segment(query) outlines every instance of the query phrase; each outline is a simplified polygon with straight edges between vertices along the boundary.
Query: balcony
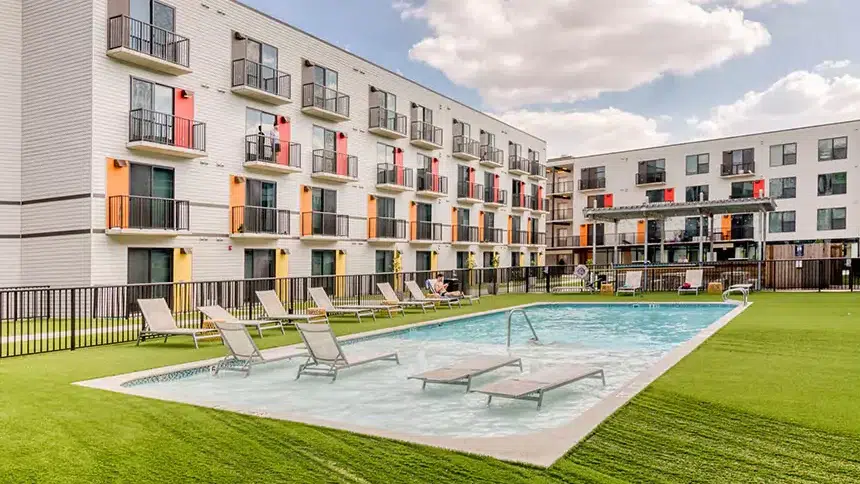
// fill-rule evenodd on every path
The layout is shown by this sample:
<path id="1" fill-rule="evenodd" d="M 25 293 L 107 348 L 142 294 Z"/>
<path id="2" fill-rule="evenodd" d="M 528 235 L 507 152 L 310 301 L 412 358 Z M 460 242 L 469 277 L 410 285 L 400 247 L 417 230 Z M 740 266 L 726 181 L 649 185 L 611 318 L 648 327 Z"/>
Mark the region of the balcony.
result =
<path id="1" fill-rule="evenodd" d="M 550 239 L 550 248 L 567 248 L 580 247 L 580 236 L 555 236 Z"/>
<path id="2" fill-rule="evenodd" d="M 108 218 L 106 230 L 107 235 L 136 235 L 174 237 L 189 231 L 190 224 L 189 201 L 150 197 L 121 195 L 108 197 Z"/>
<path id="3" fill-rule="evenodd" d="M 484 189 L 483 185 L 464 181 L 458 182 L 457 193 L 457 201 L 464 204 L 472 204 L 481 203 L 483 195 Z"/>
<path id="4" fill-rule="evenodd" d="M 205 142 L 206 127 L 204 123 L 146 109 L 132 109 L 129 114 L 129 135 L 127 149 L 187 159 L 206 157 Z"/>
<path id="5" fill-rule="evenodd" d="M 405 138 L 407 134 L 407 120 L 405 115 L 399 114 L 394 111 L 385 109 L 378 107 L 372 107 L 369 111 L 369 131 L 380 136 L 392 139 L 398 139 Z"/>
<path id="6" fill-rule="evenodd" d="M 504 230 L 499 228 L 485 227 L 482 232 L 483 232 L 482 236 L 479 243 L 483 245 L 490 245 L 501 244 L 505 243 Z"/>
<path id="7" fill-rule="evenodd" d="M 478 141 L 462 136 L 454 136 L 453 140 L 452 153 L 454 157 L 468 161 L 480 160 L 480 154 L 479 145 Z"/>
<path id="8" fill-rule="evenodd" d="M 189 66 L 189 55 L 190 41 L 186 38 L 171 32 L 126 16 L 115 16 L 108 20 L 108 36 L 107 55 L 118 60 L 170 75 L 181 75 L 191 73 Z"/>
<path id="9" fill-rule="evenodd" d="M 230 218 L 231 238 L 242 239 L 278 239 L 290 234 L 290 216 L 289 211 L 270 207 L 250 206 L 235 206 L 230 208 Z"/>
<path id="10" fill-rule="evenodd" d="M 429 172 L 425 169 L 417 169 L 417 191 L 416 195 L 432 198 L 443 198 L 447 196 L 448 192 L 448 178 Z"/>
<path id="11" fill-rule="evenodd" d="M 509 170 L 508 170 L 511 175 L 528 175 L 530 171 L 529 160 L 520 156 L 515 155 L 511 155 L 509 158 Z"/>
<path id="12" fill-rule="evenodd" d="M 442 149 L 442 145 L 443 129 L 422 121 L 413 121 L 411 124 L 411 130 L 410 143 L 414 146 L 429 150 Z"/>
<path id="13" fill-rule="evenodd" d="M 244 166 L 249 169 L 265 172 L 280 174 L 296 173 L 301 171 L 301 145 L 297 143 L 279 143 L 276 148 L 274 139 L 268 136 L 252 134 L 245 137 L 245 157 Z"/>
<path id="14" fill-rule="evenodd" d="M 519 230 L 512 230 L 510 233 L 510 239 L 509 243 L 513 246 L 519 246 L 526 245 L 527 238 L 528 234 L 527 231 Z"/>
<path id="15" fill-rule="evenodd" d="M 528 175 L 530 179 L 545 180 L 546 178 L 546 165 L 542 164 L 538 161 L 533 160 L 529 162 L 529 173 Z"/>
<path id="16" fill-rule="evenodd" d="M 502 149 L 487 145 L 480 145 L 480 164 L 489 168 L 502 168 L 504 165 L 504 155 Z"/>
<path id="17" fill-rule="evenodd" d="M 636 173 L 635 178 L 635 182 L 637 186 L 665 185 L 666 181 L 666 171 L 656 171 L 654 172 L 640 173 Z"/>
<path id="18" fill-rule="evenodd" d="M 356 181 L 358 176 L 358 162 L 357 157 L 329 150 L 320 149 L 312 151 L 312 177 L 329 181 L 340 183 L 345 183 Z"/>
<path id="19" fill-rule="evenodd" d="M 574 212 L 572 208 L 559 208 L 551 211 L 549 220 L 546 222 L 551 223 L 570 223 L 573 218 Z"/>
<path id="20" fill-rule="evenodd" d="M 301 237 L 303 240 L 314 241 L 333 241 L 348 238 L 350 221 L 349 216 L 335 213 L 315 211 L 301 213 L 300 225 Z"/>
<path id="21" fill-rule="evenodd" d="M 720 177 L 735 178 L 753 176 L 755 175 L 755 162 L 749 161 L 736 164 L 721 164 Z"/>
<path id="22" fill-rule="evenodd" d="M 511 205 L 512 211 L 517 212 L 523 212 L 531 209 L 534 204 L 534 198 L 528 195 L 518 194 L 514 194 L 512 198 Z"/>
<path id="23" fill-rule="evenodd" d="M 546 246 L 546 232 L 533 232 L 528 235 L 527 245 L 536 246 Z"/>
<path id="24" fill-rule="evenodd" d="M 232 92 L 252 99 L 273 105 L 283 105 L 291 102 L 291 75 L 247 59 L 237 59 L 232 62 Z"/>
<path id="25" fill-rule="evenodd" d="M 478 242 L 479 238 L 479 227 L 475 226 L 461 225 L 457 225 L 454 229 L 454 234 L 452 234 L 452 245 L 470 245 Z"/>
<path id="26" fill-rule="evenodd" d="M 734 241 L 755 240 L 755 230 L 753 226 L 735 226 L 712 234 L 712 239 L 714 242 L 729 241 Z"/>
<path id="27" fill-rule="evenodd" d="M 430 244 L 443 241 L 443 225 L 440 223 L 436 223 L 424 221 L 410 222 L 410 232 L 409 241 L 413 244 Z"/>
<path id="28" fill-rule="evenodd" d="M 507 191 L 489 187 L 484 190 L 483 200 L 487 208 L 495 208 L 504 206 L 507 202 Z"/>
<path id="29" fill-rule="evenodd" d="M 373 217 L 368 219 L 368 243 L 392 243 L 400 241 L 406 241 L 407 223 L 405 220 L 390 218 Z"/>
<path id="30" fill-rule="evenodd" d="M 549 198 L 540 198 L 534 197 L 534 206 L 532 209 L 533 211 L 544 214 L 549 213 L 550 207 L 550 202 Z"/>
<path id="31" fill-rule="evenodd" d="M 395 192 L 403 192 L 413 189 L 413 170 L 402 166 L 388 163 L 377 164 L 377 176 L 376 185 L 377 189 Z"/>
<path id="32" fill-rule="evenodd" d="M 572 194 L 574 187 L 573 181 L 561 181 L 548 185 L 549 194 L 555 196 L 564 195 L 568 195 Z"/>
<path id="33" fill-rule="evenodd" d="M 601 178 L 584 178 L 579 180 L 579 190 L 583 192 L 604 190 L 606 186 L 606 181 L 605 176 Z M 637 183 L 639 178 L 637 174 Z"/>
<path id="34" fill-rule="evenodd" d="M 350 119 L 350 99 L 348 95 L 339 92 L 316 83 L 308 83 L 303 85 L 302 94 L 302 112 L 306 114 L 331 121 L 338 122 L 345 121 Z"/>

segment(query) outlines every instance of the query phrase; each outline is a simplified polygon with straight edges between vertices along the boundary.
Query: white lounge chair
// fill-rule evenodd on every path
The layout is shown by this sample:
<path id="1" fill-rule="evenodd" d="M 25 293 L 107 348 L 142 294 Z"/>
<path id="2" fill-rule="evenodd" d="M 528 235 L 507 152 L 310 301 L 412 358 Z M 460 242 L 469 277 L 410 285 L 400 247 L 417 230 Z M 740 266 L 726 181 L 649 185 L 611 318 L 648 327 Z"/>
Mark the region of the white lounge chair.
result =
<path id="1" fill-rule="evenodd" d="M 422 389 L 426 388 L 427 383 L 466 385 L 466 391 L 470 390 L 473 378 L 500 368 L 510 366 L 517 366 L 522 372 L 522 358 L 506 356 L 481 356 L 455 362 L 447 366 L 431 370 L 407 377 L 410 379 L 423 380 Z"/>
<path id="2" fill-rule="evenodd" d="M 623 285 L 616 290 L 616 295 L 625 294 L 630 294 L 635 295 L 642 292 L 642 271 L 629 271 L 625 273 L 625 281 Z"/>
<path id="3" fill-rule="evenodd" d="M 388 304 L 397 305 L 406 308 L 420 308 L 425 314 L 428 307 L 436 311 L 437 309 L 435 303 L 428 301 L 416 301 L 412 300 L 406 301 L 400 300 L 395 291 L 387 281 L 383 283 L 377 283 L 377 286 L 385 299 L 385 303 Z"/>
<path id="4" fill-rule="evenodd" d="M 686 271 L 684 284 L 678 288 L 678 294 L 693 293 L 697 296 L 703 285 L 703 269 L 692 269 Z"/>
<path id="5" fill-rule="evenodd" d="M 416 281 L 407 281 L 406 286 L 410 293 L 413 301 L 428 301 L 437 304 L 447 304 L 448 308 L 452 308 L 453 303 L 454 304 L 461 306 L 460 300 L 455 298 L 443 297 L 435 295 L 431 297 L 426 296 L 418 285 Z"/>
<path id="6" fill-rule="evenodd" d="M 273 290 L 266 290 L 264 291 L 256 291 L 256 295 L 264 309 L 267 318 L 280 321 L 284 324 L 293 324 L 296 322 L 312 323 L 317 322 L 329 322 L 326 314 L 293 314 L 286 311 L 277 293 Z"/>
<path id="7" fill-rule="evenodd" d="M 360 322 L 362 316 L 371 316 L 375 320 L 377 311 L 384 311 L 388 313 L 389 317 L 392 317 L 392 313 L 397 312 L 403 313 L 403 309 L 399 306 L 377 305 L 357 305 L 335 306 L 325 291 L 322 287 L 308 289 L 318 309 L 324 311 L 327 316 L 333 314 L 348 314 L 355 315 Z"/>
<path id="8" fill-rule="evenodd" d="M 313 324 L 297 323 L 296 326 L 309 353 L 308 360 L 299 367 L 296 377 L 298 380 L 301 375 L 324 376 L 331 376 L 334 382 L 337 377 L 338 371 L 376 361 L 395 361 L 399 366 L 399 358 L 397 352 L 362 355 L 348 358 L 336 338 L 329 324 Z"/>
<path id="9" fill-rule="evenodd" d="M 283 324 L 279 321 L 271 320 L 240 320 L 219 305 L 197 307 L 206 317 L 214 322 L 221 322 L 241 324 L 247 327 L 252 327 L 256 329 L 260 337 L 263 337 L 263 329 L 279 329 L 284 334 Z"/>
<path id="10" fill-rule="evenodd" d="M 216 321 L 215 324 L 230 354 L 213 367 L 215 376 L 222 370 L 237 371 L 245 372 L 246 378 L 251 371 L 251 367 L 259 364 L 287 360 L 297 357 L 304 357 L 308 355 L 304 353 L 269 359 L 265 359 L 251 337 L 245 325 L 241 323 L 235 323 Z"/>
<path id="11" fill-rule="evenodd" d="M 458 295 L 447 295 L 443 296 L 436 291 L 434 279 L 429 279 L 425 281 L 425 286 L 433 297 L 445 297 L 458 300 L 459 301 L 468 301 L 470 306 L 476 301 L 480 304 L 480 296 L 476 296 L 467 294 L 461 291 Z"/>
<path id="12" fill-rule="evenodd" d="M 181 328 L 177 327 L 176 322 L 165 300 L 162 298 L 158 299 L 138 299 L 137 302 L 143 316 L 144 326 L 141 330 L 137 342 L 137 346 L 142 341 L 148 337 L 159 337 L 163 336 L 166 343 L 168 336 L 191 336 L 193 340 L 195 348 L 199 348 L 198 341 L 208 339 L 220 339 L 220 335 L 213 329 L 197 328 Z"/>
<path id="13" fill-rule="evenodd" d="M 488 395 L 487 405 L 491 403 L 493 396 L 497 397 L 533 401 L 537 401 L 537 409 L 541 408 L 544 394 L 549 391 L 586 378 L 600 378 L 605 386 L 605 376 L 602 369 L 588 367 L 580 365 L 563 365 L 523 375 L 513 377 L 497 381 L 470 391 Z"/>

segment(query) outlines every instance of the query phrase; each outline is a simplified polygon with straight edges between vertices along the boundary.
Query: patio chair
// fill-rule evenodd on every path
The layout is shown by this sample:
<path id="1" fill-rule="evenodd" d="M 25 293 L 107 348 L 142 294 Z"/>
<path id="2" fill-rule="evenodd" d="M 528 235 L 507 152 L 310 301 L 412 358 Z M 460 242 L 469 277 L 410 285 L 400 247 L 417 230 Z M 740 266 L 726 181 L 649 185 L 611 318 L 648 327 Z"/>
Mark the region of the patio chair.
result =
<path id="1" fill-rule="evenodd" d="M 642 271 L 629 271 L 625 273 L 625 281 L 623 285 L 616 290 L 616 295 L 625 294 L 630 294 L 635 296 L 637 292 L 641 294 L 642 290 Z"/>
<path id="2" fill-rule="evenodd" d="M 412 300 L 419 301 L 427 301 L 432 302 L 435 304 L 447 304 L 449 310 L 455 304 L 460 307 L 461 305 L 460 299 L 438 296 L 438 295 L 430 297 L 426 296 L 418 285 L 416 281 L 407 281 L 406 286 L 410 293 Z"/>
<path id="3" fill-rule="evenodd" d="M 178 328 L 165 299 L 138 299 L 137 302 L 143 316 L 144 325 L 139 334 L 137 345 L 147 337 L 159 337 L 164 336 L 164 342 L 171 336 L 192 336 L 195 348 L 199 348 L 198 341 L 208 339 L 220 339 L 220 335 L 214 329 L 194 328 Z"/>
<path id="4" fill-rule="evenodd" d="M 516 376 L 494 382 L 470 391 L 488 395 L 487 406 L 491 403 L 493 396 L 499 397 L 523 400 L 536 401 L 538 410 L 542 405 L 542 401 L 546 392 L 575 382 L 587 378 L 600 378 L 605 387 L 605 377 L 603 369 L 587 367 L 580 365 L 564 365 L 522 375 Z"/>
<path id="5" fill-rule="evenodd" d="M 377 361 L 395 361 L 399 366 L 399 358 L 397 352 L 347 356 L 335 336 L 329 324 L 313 324 L 297 323 L 296 327 L 308 351 L 308 358 L 306 362 L 300 365 L 296 376 L 298 380 L 301 375 L 322 376 L 332 376 L 332 383 L 336 380 L 338 371 Z"/>
<path id="6" fill-rule="evenodd" d="M 273 290 L 265 290 L 263 291 L 256 291 L 256 295 L 264 309 L 267 318 L 280 321 L 283 324 L 287 324 L 294 325 L 295 322 L 304 322 L 308 323 L 321 322 L 328 322 L 327 314 L 293 314 L 286 311 L 277 293 Z"/>
<path id="7" fill-rule="evenodd" d="M 410 300 L 406 301 L 400 300 L 395 291 L 387 281 L 383 283 L 377 283 L 377 286 L 385 299 L 385 303 L 400 306 L 404 308 L 420 308 L 425 314 L 428 307 L 436 311 L 437 309 L 435 303 L 430 301 L 420 301 Z"/>
<path id="8" fill-rule="evenodd" d="M 522 358 L 507 356 L 480 356 L 455 362 L 447 366 L 407 377 L 410 379 L 423 380 L 422 389 L 426 388 L 427 383 L 449 384 L 456 385 L 465 385 L 468 392 L 471 388 L 472 378 L 490 372 L 503 367 L 512 366 L 518 367 L 522 372 Z"/>
<path id="9" fill-rule="evenodd" d="M 261 353 L 244 324 L 231 322 L 215 321 L 215 325 L 228 349 L 231 353 L 213 367 L 215 376 L 222 370 L 244 372 L 246 377 L 250 374 L 251 367 L 259 364 L 287 360 L 297 357 L 306 357 L 308 353 L 303 353 L 276 358 L 266 359 Z"/>
<path id="10" fill-rule="evenodd" d="M 678 293 L 679 295 L 692 293 L 698 295 L 703 285 L 703 269 L 692 269 L 686 271 L 684 284 L 678 288 Z"/>
<path id="11" fill-rule="evenodd" d="M 334 305 L 325 291 L 322 287 L 309 288 L 309 292 L 316 306 L 315 311 L 326 315 L 326 317 L 333 315 L 348 315 L 355 316 L 360 323 L 362 316 L 370 316 L 376 321 L 375 311 L 371 308 L 339 307 Z"/>
<path id="12" fill-rule="evenodd" d="M 433 297 L 446 297 L 459 300 L 460 301 L 468 301 L 469 305 L 473 305 L 474 301 L 480 302 L 480 296 L 476 296 L 467 294 L 461 291 L 459 295 L 449 295 L 443 296 L 436 291 L 435 286 L 435 279 L 427 279 L 425 282 L 425 286 Z"/>
<path id="13" fill-rule="evenodd" d="M 204 314 L 209 319 L 214 322 L 224 322 L 241 324 L 247 327 L 252 327 L 256 329 L 260 337 L 263 337 L 263 329 L 279 329 L 285 335 L 283 325 L 280 321 L 272 320 L 240 320 L 219 305 L 212 305 L 210 306 L 201 306 L 197 309 Z"/>

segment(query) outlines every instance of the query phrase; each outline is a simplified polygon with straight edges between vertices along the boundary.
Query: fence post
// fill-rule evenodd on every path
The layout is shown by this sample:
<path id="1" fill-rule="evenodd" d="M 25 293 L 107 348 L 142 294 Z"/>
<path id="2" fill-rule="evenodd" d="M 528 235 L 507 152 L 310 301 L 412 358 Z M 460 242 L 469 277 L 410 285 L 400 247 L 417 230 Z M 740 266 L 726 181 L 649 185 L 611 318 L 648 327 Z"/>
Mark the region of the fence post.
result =
<path id="1" fill-rule="evenodd" d="M 70 326 L 70 335 L 71 339 L 70 350 L 73 351 L 76 349 L 76 336 L 77 302 L 77 289 L 71 289 L 71 302 L 70 307 L 71 311 Z"/>
<path id="2" fill-rule="evenodd" d="M 527 295 L 530 291 L 530 269 L 526 269 L 525 274 L 525 292 Z"/>
<path id="3" fill-rule="evenodd" d="M 545 288 L 547 293 L 550 293 L 550 270 L 548 266 L 547 265 L 544 269 L 546 287 Z"/>

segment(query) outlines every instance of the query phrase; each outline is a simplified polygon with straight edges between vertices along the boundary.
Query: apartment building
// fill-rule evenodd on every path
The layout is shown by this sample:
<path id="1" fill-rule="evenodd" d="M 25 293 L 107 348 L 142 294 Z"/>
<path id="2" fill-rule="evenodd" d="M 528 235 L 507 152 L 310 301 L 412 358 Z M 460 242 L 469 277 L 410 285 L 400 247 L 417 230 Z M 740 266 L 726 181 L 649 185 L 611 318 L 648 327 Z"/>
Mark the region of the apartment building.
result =
<path id="1" fill-rule="evenodd" d="M 665 262 L 695 262 L 699 260 L 787 259 L 857 256 L 860 233 L 859 212 L 860 190 L 851 187 L 860 177 L 858 156 L 852 153 L 860 148 L 860 121 L 845 122 L 580 157 L 565 157 L 548 160 L 550 204 L 548 263 L 579 263 L 596 258 L 598 263 Z M 583 208 L 631 207 L 646 204 L 712 202 L 716 205 L 730 205 L 734 201 L 766 197 L 773 199 L 777 208 L 769 213 L 728 213 L 710 216 L 658 217 L 620 220 L 616 223 L 594 222 L 583 214 Z"/>
<path id="2" fill-rule="evenodd" d="M 502 266 L 541 263 L 545 248 L 546 142 L 244 5 L 230 0 L 9 0 L 0 4 L 0 43 L 6 63 L 0 79 L 5 101 L 0 107 L 0 249 L 4 263 L 0 286 L 113 284 L 387 272 L 399 267 L 405 271 L 490 265 L 496 253 Z"/>

